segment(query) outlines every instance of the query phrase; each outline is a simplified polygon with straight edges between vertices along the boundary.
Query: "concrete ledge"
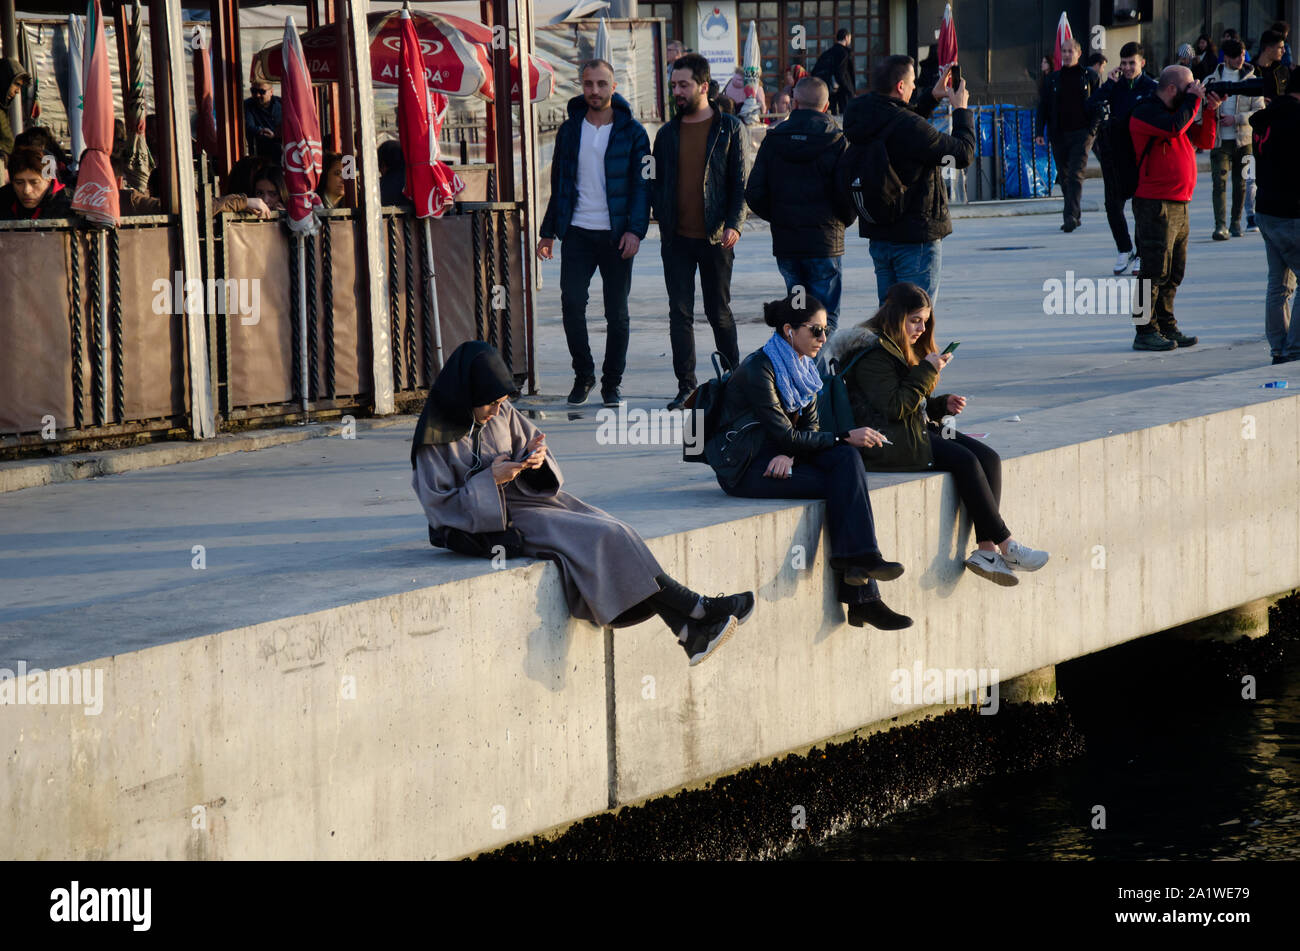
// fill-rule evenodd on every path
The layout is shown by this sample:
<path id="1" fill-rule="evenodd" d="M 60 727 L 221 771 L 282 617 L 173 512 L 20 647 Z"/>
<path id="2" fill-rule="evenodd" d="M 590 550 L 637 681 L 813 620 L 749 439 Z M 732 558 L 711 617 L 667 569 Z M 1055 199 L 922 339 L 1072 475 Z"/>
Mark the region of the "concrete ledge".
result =
<path id="1" fill-rule="evenodd" d="M 718 658 L 689 669 L 673 637 L 654 623 L 612 633 L 568 618 L 553 565 L 530 562 L 379 598 L 121 654 L 81 666 L 104 671 L 103 713 L 88 717 L 79 706 L 0 706 L 0 855 L 12 858 L 418 858 L 468 854 L 934 704 L 934 697 L 896 697 L 895 670 L 994 670 L 1000 681 L 1300 586 L 1300 497 L 1286 488 L 1300 464 L 1300 393 L 1254 389 L 1267 370 L 1145 391 L 1138 406 L 1126 395 L 1025 417 L 1037 435 L 1004 439 L 1004 515 L 1017 536 L 1052 552 L 1050 565 L 1012 589 L 997 588 L 963 571 L 970 533 L 947 475 L 874 477 L 872 498 L 882 550 L 909 567 L 902 580 L 883 586 L 890 605 L 917 618 L 915 628 L 895 633 L 848 627 L 830 586 L 822 539 L 822 504 L 775 504 L 763 512 L 649 540 L 671 573 L 704 592 L 753 588 L 759 601 L 755 616 Z"/>

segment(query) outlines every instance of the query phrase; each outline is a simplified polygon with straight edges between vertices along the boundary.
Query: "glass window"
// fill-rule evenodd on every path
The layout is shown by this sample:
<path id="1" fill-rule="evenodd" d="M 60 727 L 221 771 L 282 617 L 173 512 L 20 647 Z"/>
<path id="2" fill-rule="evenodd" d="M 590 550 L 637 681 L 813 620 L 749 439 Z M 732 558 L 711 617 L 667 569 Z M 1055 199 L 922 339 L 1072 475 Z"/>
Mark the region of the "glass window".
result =
<path id="1" fill-rule="evenodd" d="M 809 0 L 805 0 L 803 7 L 803 16 L 805 20 L 811 21 L 816 19 L 817 15 L 817 3 Z"/>
<path id="2" fill-rule="evenodd" d="M 819 23 L 819 34 L 823 37 L 833 40 L 835 32 L 834 23 L 833 19 L 822 19 Z"/>
<path id="3" fill-rule="evenodd" d="M 864 18 L 858 18 L 853 20 L 852 30 L 854 34 L 867 34 L 868 30 L 868 21 Z"/>
<path id="4" fill-rule="evenodd" d="M 773 19 L 758 20 L 759 37 L 779 37 L 779 24 L 777 20 Z"/>
<path id="5" fill-rule="evenodd" d="M 747 20 L 757 18 L 758 14 L 758 3 L 746 2 L 738 4 L 738 15 L 741 20 Z"/>
<path id="6" fill-rule="evenodd" d="M 853 15 L 853 8 L 854 4 L 849 0 L 839 0 L 837 10 L 837 14 L 840 20 L 845 21 L 849 20 Z"/>
<path id="7" fill-rule="evenodd" d="M 759 4 L 759 15 L 764 18 L 775 18 L 779 16 L 779 3 L 775 2 L 764 2 Z"/>
<path id="8" fill-rule="evenodd" d="M 798 2 L 786 2 L 786 18 L 791 23 L 797 22 L 801 14 L 801 4 Z"/>

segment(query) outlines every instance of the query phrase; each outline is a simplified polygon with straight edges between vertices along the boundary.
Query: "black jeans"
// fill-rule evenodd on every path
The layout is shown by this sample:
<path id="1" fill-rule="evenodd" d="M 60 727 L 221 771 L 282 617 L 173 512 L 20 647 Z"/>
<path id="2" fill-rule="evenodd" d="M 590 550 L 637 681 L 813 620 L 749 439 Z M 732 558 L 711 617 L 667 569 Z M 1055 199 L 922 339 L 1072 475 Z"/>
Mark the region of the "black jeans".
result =
<path id="1" fill-rule="evenodd" d="M 601 388 L 619 386 L 624 372 L 629 339 L 628 299 L 634 258 L 623 259 L 617 245 L 622 236 L 614 236 L 611 231 L 595 231 L 569 226 L 561 244 L 561 268 L 560 277 L 563 324 L 576 379 L 592 381 L 595 377 L 594 361 L 589 344 L 586 318 L 590 281 L 598 268 L 601 274 L 605 316 L 608 328 Z"/>
<path id="2" fill-rule="evenodd" d="M 1150 292 L 1140 291 L 1140 300 L 1135 302 L 1134 324 L 1138 333 L 1159 332 L 1176 329 L 1174 298 L 1185 272 L 1189 231 L 1187 202 L 1171 201 L 1135 197 L 1132 202 L 1135 220 L 1141 279 L 1150 281 Z M 1137 309 L 1140 303 L 1145 307 L 1145 314 Z"/>
<path id="3" fill-rule="evenodd" d="M 965 505 L 974 525 L 976 541 L 1000 544 L 1012 535 L 1000 518 L 999 509 L 1001 484 L 1000 473 L 1000 458 L 995 450 L 978 440 L 957 432 L 952 439 L 944 438 L 940 432 L 930 430 L 928 434 L 932 450 L 935 469 L 952 473 L 960 500 Z"/>
<path id="4" fill-rule="evenodd" d="M 1081 221 L 1081 194 L 1088 151 L 1091 139 L 1087 128 L 1068 132 L 1052 132 L 1050 143 L 1064 197 L 1064 222 Z"/>
<path id="5" fill-rule="evenodd" d="M 868 492 L 867 476 L 858 450 L 843 443 L 822 452 L 797 455 L 790 478 L 771 478 L 763 475 L 772 458 L 780 453 L 772 443 L 765 442 L 736 486 L 725 491 L 734 496 L 753 498 L 822 499 L 826 501 L 826 522 L 829 530 L 832 567 L 840 569 L 856 562 L 870 562 L 880 558 Z M 878 587 L 874 579 L 863 586 L 847 585 L 838 574 L 838 600 L 849 605 L 880 599 Z"/>
<path id="6" fill-rule="evenodd" d="M 697 383 L 695 372 L 696 359 L 694 330 L 695 272 L 699 270 L 705 315 L 713 329 L 716 347 L 733 370 L 739 363 L 738 338 L 730 307 L 730 289 L 734 251 L 702 239 L 675 236 L 661 244 L 661 252 L 669 304 L 669 320 L 674 372 L 680 389 L 694 389 Z"/>
<path id="7" fill-rule="evenodd" d="M 1103 172 L 1104 194 L 1104 204 L 1108 222 L 1118 253 L 1129 253 L 1133 247 L 1125 211 L 1126 197 L 1122 195 L 1114 168 L 1113 151 L 1108 147 L 1097 148 L 1096 153 Z"/>

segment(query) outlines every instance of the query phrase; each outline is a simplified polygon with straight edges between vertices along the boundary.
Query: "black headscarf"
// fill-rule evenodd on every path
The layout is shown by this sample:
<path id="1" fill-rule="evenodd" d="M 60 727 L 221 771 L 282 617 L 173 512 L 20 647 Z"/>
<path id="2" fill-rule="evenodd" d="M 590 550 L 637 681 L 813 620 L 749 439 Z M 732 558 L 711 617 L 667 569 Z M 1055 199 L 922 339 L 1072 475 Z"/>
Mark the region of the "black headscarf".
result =
<path id="1" fill-rule="evenodd" d="M 491 404 L 503 396 L 516 396 L 518 392 L 510 373 L 496 349 L 486 342 L 472 341 L 461 344 L 449 357 L 433 384 L 415 431 L 411 451 L 411 464 L 414 469 L 418 449 L 423 446 L 454 443 L 468 434 L 473 423 L 473 407 Z"/>

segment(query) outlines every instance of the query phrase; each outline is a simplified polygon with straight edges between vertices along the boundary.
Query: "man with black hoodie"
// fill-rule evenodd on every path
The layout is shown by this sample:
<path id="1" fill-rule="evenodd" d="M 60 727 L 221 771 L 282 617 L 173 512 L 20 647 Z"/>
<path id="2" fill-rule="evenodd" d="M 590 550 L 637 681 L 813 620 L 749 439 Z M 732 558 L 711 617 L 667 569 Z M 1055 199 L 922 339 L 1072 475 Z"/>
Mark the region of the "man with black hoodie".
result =
<path id="1" fill-rule="evenodd" d="M 752 212 L 771 223 L 773 253 L 790 295 L 798 285 L 826 306 L 828 337 L 836 331 L 841 293 L 841 260 L 844 250 L 844 227 L 852 222 L 837 215 L 834 192 L 836 163 L 848 145 L 835 122 L 826 114 L 829 97 L 824 81 L 810 76 L 799 80 L 794 87 L 794 109 L 789 118 L 768 132 L 760 146 L 746 186 L 745 197 Z"/>
<path id="2" fill-rule="evenodd" d="M 582 405 L 596 381 L 593 356 L 589 345 L 586 317 L 590 281 L 598 268 L 601 274 L 605 317 L 608 329 L 601 384 L 602 401 L 605 406 L 619 406 L 630 331 L 628 306 L 633 260 L 648 229 L 650 201 L 649 140 L 645 129 L 632 115 L 630 105 L 616 93 L 613 67 L 598 58 L 583 65 L 580 74 L 584 93 L 568 102 L 568 118 L 558 129 L 552 162 L 551 195 L 540 227 L 539 258 L 551 259 L 556 237 L 562 241 L 560 285 L 563 324 L 576 378 L 568 402 Z"/>
<path id="3" fill-rule="evenodd" d="M 1268 264 L 1265 329 L 1274 364 L 1300 360 L 1300 321 L 1291 320 L 1291 303 L 1300 269 L 1300 178 L 1295 171 L 1300 150 L 1300 86 L 1272 99 L 1266 108 L 1251 115 L 1249 122 L 1253 132 L 1257 188 L 1256 220 L 1265 244 Z"/>
<path id="4" fill-rule="evenodd" d="M 0 60 L 0 161 L 5 161 L 15 148 L 14 137 L 21 129 L 15 130 L 10 127 L 9 109 L 13 99 L 21 93 L 21 89 L 31 81 L 31 77 L 16 58 L 8 57 Z"/>
<path id="5" fill-rule="evenodd" d="M 865 145 L 883 134 L 890 165 L 905 189 L 901 215 L 892 223 L 876 224 L 859 219 L 860 236 L 868 238 L 881 302 L 895 283 L 908 282 L 922 287 L 934 302 L 940 285 L 941 240 L 953 231 L 942 173 L 946 164 L 961 170 L 969 166 L 975 155 L 974 123 L 964 79 L 955 89 L 948 86 L 948 69 L 942 70 L 934 87 L 921 95 L 915 107 L 909 105 L 915 89 L 915 66 L 907 55 L 892 55 L 879 62 L 872 73 L 872 93 L 854 98 L 845 113 L 844 132 L 850 144 Z M 927 120 L 943 97 L 952 102 L 952 135 L 941 133 Z"/>
<path id="6" fill-rule="evenodd" d="M 1077 40 L 1069 40 L 1061 45 L 1061 68 L 1050 74 L 1044 82 L 1036 119 L 1036 143 L 1040 145 L 1049 140 L 1064 198 L 1062 231 L 1071 232 L 1081 225 L 1081 193 L 1088 152 L 1092 143 L 1093 118 L 1087 104 L 1097 89 L 1097 76 L 1079 63 L 1081 48 Z"/>

